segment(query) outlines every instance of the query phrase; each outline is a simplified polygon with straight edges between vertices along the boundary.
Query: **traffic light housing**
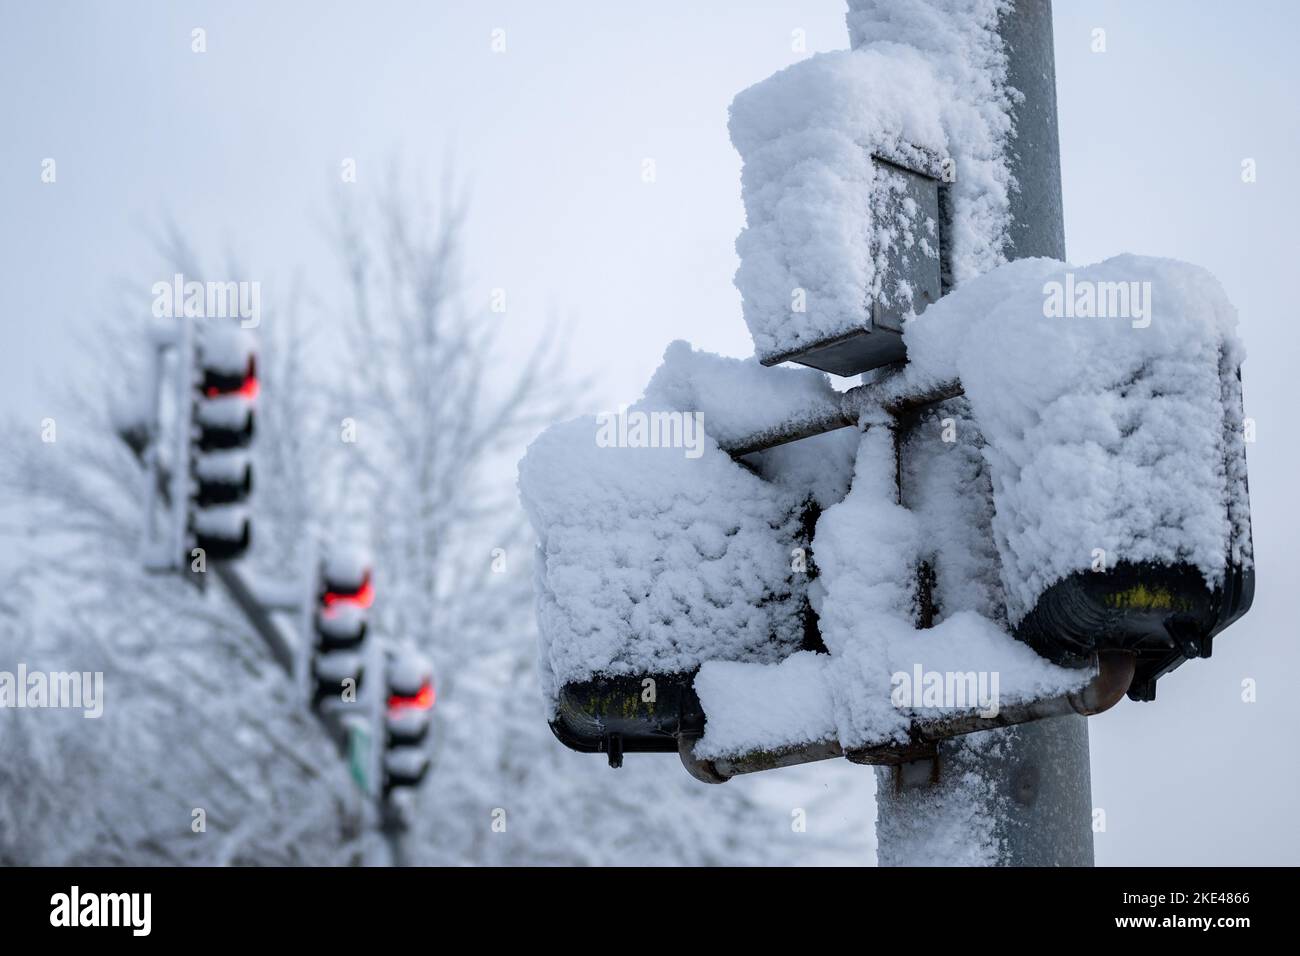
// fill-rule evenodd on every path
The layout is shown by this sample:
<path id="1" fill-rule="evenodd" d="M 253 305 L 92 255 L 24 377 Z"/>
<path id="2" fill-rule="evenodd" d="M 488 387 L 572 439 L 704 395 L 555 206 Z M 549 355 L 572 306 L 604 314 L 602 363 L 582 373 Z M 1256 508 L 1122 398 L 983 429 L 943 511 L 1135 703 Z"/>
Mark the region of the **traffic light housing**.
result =
<path id="1" fill-rule="evenodd" d="M 349 689 L 359 691 L 365 673 L 364 658 L 358 653 L 346 651 L 337 651 L 329 653 L 315 655 L 312 667 L 313 688 L 312 706 L 318 709 L 330 700 L 342 702 Z"/>
<path id="2" fill-rule="evenodd" d="M 431 666 L 424 658 L 413 655 L 401 655 L 389 659 L 386 668 L 384 791 L 387 795 L 400 788 L 414 788 L 419 786 L 429 770 L 429 757 L 423 745 L 429 733 L 435 697 Z"/>
<path id="3" fill-rule="evenodd" d="M 370 568 L 366 567 L 347 568 L 340 562 L 336 561 L 322 568 L 317 594 L 315 616 L 316 643 L 323 651 L 354 650 L 361 646 L 366 636 L 370 609 L 373 604 L 374 594 Z"/>
<path id="4" fill-rule="evenodd" d="M 1134 564 L 1121 561 L 1115 568 L 1097 573 L 1079 571 L 1049 588 L 1017 630 L 1017 636 L 1045 657 L 1066 665 L 1078 665 L 1098 650 L 1122 650 L 1136 655 L 1136 672 L 1127 696 L 1138 701 L 1154 701 L 1156 681 L 1189 659 L 1211 657 L 1214 637 L 1247 612 L 1253 599 L 1254 581 L 1253 567 L 1229 566 L 1223 586 L 1210 589 L 1198 569 L 1185 565 Z"/>
<path id="5" fill-rule="evenodd" d="M 693 686 L 695 671 L 676 674 L 601 676 L 586 681 L 565 683 L 560 687 L 556 717 L 549 722 L 552 732 L 562 744 L 578 753 L 605 753 L 611 767 L 620 767 L 625 753 L 678 753 L 681 741 L 697 739 L 704 733 L 705 715 Z"/>
<path id="6" fill-rule="evenodd" d="M 1035 701 L 1017 711 L 1008 707 L 997 716 L 1003 721 L 915 723 L 911 731 L 917 738 L 896 754 L 882 750 L 850 758 L 872 763 L 914 754 L 916 739 L 931 743 L 944 737 L 1068 713 L 1096 714 L 1125 696 L 1138 701 L 1154 701 L 1157 681 L 1189 659 L 1210 656 L 1217 635 L 1248 612 L 1254 595 L 1254 575 L 1245 450 L 1248 422 L 1242 409 L 1240 377 L 1235 366 L 1223 365 L 1219 372 L 1222 473 L 1226 480 L 1220 506 L 1225 528 L 1222 577 L 1212 580 L 1190 563 L 1121 561 L 1097 570 L 1080 569 L 1045 588 L 1011 632 L 1042 656 L 1064 666 L 1097 668 L 1085 693 Z M 690 770 L 690 744 L 704 735 L 705 715 L 693 686 L 695 672 L 670 674 L 598 675 L 586 680 L 562 682 L 550 728 L 563 745 L 580 752 L 607 754 L 611 766 L 619 766 L 625 753 L 678 751 Z M 895 440 L 922 419 L 938 422 L 953 394 L 939 390 L 896 399 Z M 933 626 L 935 567 L 923 562 L 917 570 L 916 611 L 918 628 Z M 764 755 L 765 765 L 749 760 L 749 766 L 761 769 L 828 756 L 824 747 L 814 746 Z M 804 651 L 825 651 L 815 645 L 816 615 L 807 616 Z M 900 477 L 912 473 L 896 447 L 896 470 Z M 651 683 L 656 691 L 647 699 L 646 684 Z"/>
<path id="7" fill-rule="evenodd" d="M 1044 657 L 1067 666 L 1079 666 L 1097 652 L 1120 651 L 1136 656 L 1135 674 L 1127 696 L 1136 701 L 1154 701 L 1157 680 L 1190 659 L 1211 657 L 1214 637 L 1249 611 L 1253 601 L 1255 581 L 1244 441 L 1240 425 L 1244 420 L 1239 369 L 1220 368 L 1225 446 L 1223 470 L 1229 488 L 1224 514 L 1231 531 L 1225 550 L 1223 581 L 1211 587 L 1199 569 L 1187 563 L 1120 562 L 1099 571 L 1078 571 L 1050 586 L 1016 628 L 1015 635 Z"/>
<path id="8" fill-rule="evenodd" d="M 191 428 L 192 440 L 189 446 L 190 498 L 189 527 L 194 545 L 212 560 L 231 560 L 241 557 L 251 544 L 251 528 L 246 506 L 253 489 L 252 465 L 249 451 L 254 435 L 255 403 L 259 389 L 255 344 L 251 335 L 238 327 L 211 326 L 197 337 Z"/>
<path id="9" fill-rule="evenodd" d="M 365 670 L 364 646 L 374 594 L 371 569 L 366 559 L 354 553 L 338 552 L 318 567 L 311 619 L 314 656 L 312 667 L 313 690 L 312 697 L 313 706 L 318 707 L 328 700 L 342 700 L 350 679 L 355 690 L 360 690 Z"/>

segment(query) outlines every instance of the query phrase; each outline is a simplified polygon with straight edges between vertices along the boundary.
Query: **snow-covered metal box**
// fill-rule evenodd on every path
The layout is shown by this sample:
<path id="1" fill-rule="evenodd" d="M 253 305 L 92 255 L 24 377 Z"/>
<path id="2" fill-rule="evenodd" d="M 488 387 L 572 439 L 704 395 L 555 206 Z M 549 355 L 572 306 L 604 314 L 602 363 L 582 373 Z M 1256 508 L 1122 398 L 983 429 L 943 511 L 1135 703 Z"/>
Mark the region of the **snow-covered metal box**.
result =
<path id="1" fill-rule="evenodd" d="M 872 155 L 871 235 L 872 283 L 862 292 L 867 303 L 866 324 L 789 350 L 760 356 L 764 366 L 790 361 L 844 377 L 904 360 L 903 321 L 910 314 L 919 314 L 943 294 L 942 164 L 935 156 L 915 150 L 907 164 Z"/>

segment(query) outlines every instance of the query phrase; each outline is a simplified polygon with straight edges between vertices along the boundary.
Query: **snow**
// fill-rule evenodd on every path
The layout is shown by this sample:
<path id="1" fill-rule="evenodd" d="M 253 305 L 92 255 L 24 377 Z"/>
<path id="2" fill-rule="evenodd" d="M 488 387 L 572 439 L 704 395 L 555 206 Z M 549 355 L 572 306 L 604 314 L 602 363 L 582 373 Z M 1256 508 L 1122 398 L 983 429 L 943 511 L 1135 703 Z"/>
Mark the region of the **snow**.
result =
<path id="1" fill-rule="evenodd" d="M 825 508 L 844 498 L 850 487 L 859 436 L 851 429 L 840 429 L 774 447 L 746 456 L 746 461 L 752 464 L 763 478 L 789 489 L 799 496 L 810 496 L 819 507 Z"/>
<path id="2" fill-rule="evenodd" d="M 198 325 L 200 332 L 198 339 L 201 361 L 204 368 L 228 375 L 238 375 L 246 372 L 250 361 L 256 354 L 257 338 L 253 333 L 232 323 L 221 323 L 209 322 Z"/>
<path id="3" fill-rule="evenodd" d="M 709 438 L 698 460 L 674 448 L 598 448 L 590 418 L 558 426 L 537 439 L 521 466 L 521 491 L 541 541 L 539 614 L 548 687 L 602 673 L 665 673 L 700 668 L 695 684 L 708 720 L 696 754 L 705 758 L 833 740 L 848 750 L 905 739 L 912 720 L 937 706 L 977 710 L 975 704 L 895 699 L 896 676 L 915 672 L 982 676 L 994 690 L 996 707 L 1059 695 L 1085 684 L 1092 672 L 1054 667 L 1007 633 L 1047 587 L 1073 571 L 1091 568 L 1098 547 L 1113 561 L 1191 561 L 1212 584 L 1221 579 L 1234 521 L 1244 513 L 1225 464 L 1239 431 L 1221 405 L 1242 355 L 1233 335 L 1234 313 L 1217 282 L 1201 269 L 1169 260 L 1124 255 L 1090 267 L 1072 267 L 1050 260 L 1021 260 L 969 281 L 906 325 L 909 365 L 897 377 L 898 389 L 961 380 L 966 396 L 939 404 L 912 430 L 903 453 L 905 501 L 898 502 L 892 419 L 865 407 L 859 426 L 731 461 L 713 439 L 776 428 L 785 415 L 817 414 L 832 396 L 822 375 L 706 355 L 674 342 L 636 409 L 703 410 Z M 1055 289 L 1115 288 L 1130 283 L 1129 312 L 1071 319 L 1048 314 Z M 792 569 L 797 514 L 810 497 L 823 509 L 810 546 L 817 577 Z M 916 628 L 917 566 L 924 561 L 936 569 L 935 620 L 927 630 Z M 798 653 L 799 609 L 804 596 L 816 612 L 828 654 Z"/>
<path id="4" fill-rule="evenodd" d="M 895 501 L 893 442 L 884 423 L 870 425 L 861 438 L 852 490 L 843 501 L 824 512 L 817 524 L 812 550 L 820 575 L 812 591 L 823 639 L 830 653 L 765 668 L 706 663 L 694 683 L 707 717 L 705 737 L 695 746 L 696 755 L 707 758 L 833 739 L 847 749 L 905 740 L 911 718 L 926 709 L 898 706 L 891 696 L 893 675 L 920 666 L 928 672 L 997 674 L 1002 704 L 1051 696 L 1081 685 L 1091 674 L 1053 667 L 993 622 L 969 609 L 956 609 L 932 628 L 921 631 L 912 625 L 916 562 L 925 552 L 960 552 L 967 540 L 964 530 L 923 537 L 924 520 Z M 766 711 L 761 721 L 754 718 L 758 709 Z"/>
<path id="5" fill-rule="evenodd" d="M 996 26 L 1006 0 L 923 0 L 903 5 L 851 0 L 847 19 L 854 50 L 814 55 L 737 95 L 730 110 L 730 136 L 741 157 L 746 226 L 736 243 L 742 261 L 735 279 L 758 357 L 744 361 L 707 355 L 674 341 L 635 412 L 656 409 L 698 413 L 708 438 L 696 461 L 674 448 L 600 448 L 586 419 L 544 433 L 521 464 L 520 490 L 540 539 L 538 597 L 546 687 L 599 674 L 692 670 L 708 722 L 695 753 L 704 758 L 836 739 L 847 750 L 905 738 L 921 704 L 892 695 L 898 673 L 979 674 L 996 680 L 998 704 L 1054 696 L 1083 685 L 1091 673 L 1054 667 L 1008 634 L 1048 586 L 1097 560 L 1191 562 L 1215 585 L 1246 521 L 1234 426 L 1221 404 L 1239 360 L 1232 307 L 1208 273 L 1180 263 L 1126 256 L 1078 270 L 1047 259 L 1004 264 L 1012 181 L 1007 162 L 1014 99 Z M 823 436 L 731 461 L 717 446 L 835 416 L 839 398 L 824 374 L 760 367 L 759 362 L 870 326 L 874 301 L 904 312 L 908 365 L 888 386 L 924 390 L 960 380 L 966 396 L 933 409 L 908 439 L 901 458 L 906 501 L 899 501 L 892 419 L 863 406 L 859 434 Z M 910 264 L 937 258 L 941 241 L 952 292 L 915 316 Z M 944 179 L 949 220 L 938 225 L 909 194 L 907 178 L 890 163 Z M 1133 291 L 1125 314 L 1073 318 L 1079 289 Z M 791 566 L 799 512 L 810 498 L 821 509 L 811 546 L 816 576 Z M 796 653 L 803 599 L 816 611 L 827 654 Z M 934 626 L 917 629 L 918 565 L 935 569 Z"/>
<path id="6" fill-rule="evenodd" d="M 921 543 L 919 557 L 931 564 L 936 574 L 934 599 L 942 615 L 969 610 L 999 623 L 1005 620 L 1000 576 L 1001 564 L 992 533 L 993 505 L 991 483 L 983 455 L 984 441 L 970 413 L 968 399 L 960 398 L 940 404 L 911 430 L 903 455 L 905 505 L 916 515 Z"/>
<path id="7" fill-rule="evenodd" d="M 358 334 L 359 349 L 327 349 L 320 365 L 308 336 L 268 315 L 268 347 L 259 357 L 268 387 L 257 405 L 257 541 L 239 571 L 260 595 L 263 574 L 277 580 L 303 567 L 312 538 L 361 538 L 374 548 L 377 595 L 374 643 L 410 642 L 434 657 L 448 681 L 435 737 L 438 765 L 412 797 L 419 803 L 404 841 L 412 865 L 598 865 L 633 858 L 646 865 L 741 865 L 871 861 L 870 788 L 863 768 L 839 767 L 859 785 L 853 799 L 836 799 L 818 778 L 783 775 L 780 800 L 763 799 L 754 779 L 725 788 L 702 788 L 672 755 L 647 755 L 612 773 L 602 760 L 568 751 L 553 739 L 538 692 L 528 545 L 517 508 L 506 505 L 497 449 L 521 436 L 565 389 L 546 374 L 503 412 L 493 399 L 515 395 L 510 376 L 480 374 L 500 357 L 480 341 L 472 312 L 442 311 L 449 362 L 431 362 L 421 336 L 426 325 L 380 307 L 371 334 Z M 7 865 L 350 865 L 388 861 L 343 758 L 221 587 L 198 591 L 173 578 L 145 572 L 138 561 L 141 474 L 114 432 L 93 381 L 139 383 L 144 350 L 121 347 L 144 339 L 143 316 L 125 325 L 100 323 L 89 355 L 113 360 L 103 374 L 75 378 L 88 418 L 72 425 L 59 411 L 60 441 L 46 446 L 28 420 L 16 421 L 0 468 L 17 517 L 4 544 L 14 566 L 34 569 L 11 583 L 0 625 L 0 657 L 53 670 L 103 670 L 113 706 L 102 721 L 86 721 L 79 711 L 8 711 L 0 738 L 5 798 L 0 808 L 0 863 Z M 412 263 L 393 282 L 376 283 L 374 302 L 426 303 L 424 277 L 449 274 L 439 242 L 366 260 Z M 363 442 L 338 442 L 334 416 L 318 414 L 346 379 L 345 413 L 367 422 Z M 349 714 L 362 719 L 368 696 L 384 686 L 371 674 Z M 488 570 L 488 549 L 500 546 L 510 559 L 502 573 Z M 191 811 L 201 805 L 208 814 L 206 835 L 190 832 Z M 413 215 L 405 235 L 423 238 L 436 223 Z M 808 809 L 808 832 L 791 832 L 792 806 Z M 509 830 L 489 830 L 496 808 L 509 812 Z M 378 251 L 393 239 L 383 224 L 372 238 Z M 362 328 L 364 317 L 350 310 L 342 324 Z M 139 262 L 146 276 L 175 272 Z"/>
<path id="8" fill-rule="evenodd" d="M 387 679 L 390 687 L 396 692 L 404 696 L 415 696 L 424 684 L 432 678 L 432 664 L 425 656 L 408 652 L 401 652 L 393 655 L 386 662 Z"/>
<path id="9" fill-rule="evenodd" d="M 1008 225 L 1011 178 L 1006 161 L 1013 92 L 1005 86 L 1006 62 L 994 30 L 1002 0 L 922 0 L 904 5 L 852 2 L 848 18 L 856 49 L 814 55 L 741 92 L 732 103 L 729 130 L 743 161 L 742 191 L 748 223 L 736 242 L 741 264 L 735 277 L 758 358 L 767 359 L 870 325 L 870 299 L 907 307 L 913 291 L 902 276 L 889 275 L 887 250 L 901 246 L 907 255 L 938 256 L 937 224 L 915 215 L 911 204 L 895 201 L 902 191 L 902 176 L 871 159 L 872 155 L 942 178 L 942 160 L 949 160 L 951 221 L 943 238 L 954 284 L 1001 264 Z"/>
<path id="10" fill-rule="evenodd" d="M 194 510 L 192 520 L 193 528 L 196 532 L 205 536 L 230 540 L 238 540 L 243 536 L 248 526 L 250 512 L 245 504 L 222 504 Z"/>
<path id="11" fill-rule="evenodd" d="M 430 710 L 421 710 L 408 707 L 396 710 L 390 709 L 386 711 L 385 718 L 387 729 L 395 736 L 405 739 L 409 739 L 420 734 L 431 721 L 432 715 Z"/>
<path id="12" fill-rule="evenodd" d="M 596 440 L 600 422 L 586 417 L 551 428 L 534 442 L 520 466 L 520 493 L 539 538 L 537 586 L 544 683 L 552 700 L 558 684 L 604 674 L 687 672 L 707 660 L 778 661 L 797 648 L 802 639 L 801 607 L 806 575 L 793 569 L 803 506 L 810 499 L 829 506 L 847 491 L 855 442 L 852 435 L 827 435 L 793 447 L 754 454 L 748 466 L 735 463 L 716 443 L 824 412 L 836 399 L 825 375 L 808 370 L 766 369 L 753 360 L 740 361 L 693 351 L 686 342 L 675 342 L 666 350 L 664 363 L 628 416 L 650 411 L 700 412 L 705 433 L 698 458 L 682 448 L 601 447 Z"/>
<path id="13" fill-rule="evenodd" d="M 333 544 L 323 560 L 323 574 L 330 587 L 349 592 L 357 591 L 363 584 L 372 562 L 368 550 L 362 547 Z"/>
<path id="14" fill-rule="evenodd" d="M 787 490 L 764 481 L 730 459 L 708 435 L 699 458 L 689 458 L 681 448 L 599 447 L 596 420 L 586 416 L 551 428 L 533 442 L 520 466 L 520 493 L 539 539 L 537 582 L 544 684 L 551 696 L 559 683 L 584 680 L 596 674 L 672 673 L 690 670 L 708 659 L 777 661 L 798 646 L 802 634 L 795 597 L 800 585 L 791 569 L 791 550 L 795 545 L 798 501 Z"/>
<path id="15" fill-rule="evenodd" d="M 706 737 L 695 745 L 695 756 L 704 758 L 836 739 L 835 708 L 827 655 L 800 651 L 775 664 L 710 661 L 702 667 L 693 684 L 707 715 Z"/>
<path id="16" fill-rule="evenodd" d="M 389 774 L 399 778 L 417 778 L 428 768 L 429 756 L 423 748 L 414 746 L 391 747 L 384 755 L 385 768 Z"/>
<path id="17" fill-rule="evenodd" d="M 647 386 L 642 402 L 654 407 L 702 412 L 705 430 L 722 446 L 772 430 L 784 424 L 796 424 L 834 413 L 838 408 L 838 395 L 825 374 L 811 369 L 766 368 L 753 358 L 742 360 L 691 349 L 689 343 L 677 339 L 666 348 L 662 364 Z"/>
<path id="18" fill-rule="evenodd" d="M 1240 549 L 1244 483 L 1225 469 L 1225 457 L 1236 467 L 1240 428 L 1231 422 L 1237 377 L 1220 375 L 1220 366 L 1235 370 L 1243 355 L 1234 335 L 1235 315 L 1217 281 L 1197 267 L 1169 260 L 1124 256 L 1079 269 L 1049 260 L 1019 260 L 964 285 L 907 325 L 909 365 L 902 377 L 918 388 L 959 378 L 967 398 L 942 404 L 912 435 L 905 456 L 906 507 L 894 502 L 892 442 L 884 421 L 867 418 L 850 495 L 820 517 L 812 551 L 821 576 L 809 590 L 830 655 L 783 669 L 706 663 L 695 683 L 709 721 L 696 753 L 702 758 L 834 738 L 847 748 L 903 736 L 910 713 L 890 700 L 891 675 L 919 665 L 928 671 L 997 673 L 1003 702 L 1055 695 L 1080 684 L 1087 674 L 1053 667 L 1010 638 L 1001 623 L 1015 623 L 1053 582 L 1092 565 L 1095 547 L 1105 549 L 1108 561 L 1191 562 L 1214 584 L 1220 582 L 1231 541 Z M 1053 282 L 1065 287 L 1067 272 L 1076 288 L 1122 282 L 1149 289 L 1147 314 L 1067 318 L 1044 315 Z M 940 618 L 932 629 L 913 629 L 914 568 L 920 559 L 936 566 Z M 768 710 L 760 722 L 753 719 L 755 687 Z M 827 696 L 831 713 L 816 698 Z"/>
<path id="19" fill-rule="evenodd" d="M 1236 314 L 1218 282 L 1202 268 L 1166 259 L 1122 255 L 1082 269 L 1043 259 L 1016 261 L 961 287 L 909 324 L 905 334 L 910 360 L 906 375 L 918 383 L 960 378 L 982 436 L 997 510 L 991 526 L 1002 563 L 1008 615 L 1014 626 L 1047 587 L 1073 572 L 1092 568 L 1095 548 L 1104 551 L 1107 568 L 1117 561 L 1191 563 L 1212 586 L 1221 582 L 1233 532 L 1233 524 L 1244 512 L 1244 481 L 1226 479 L 1225 458 L 1238 461 L 1241 422 L 1229 421 L 1240 405 L 1224 405 L 1224 391 L 1236 390 L 1235 370 L 1245 356 L 1235 336 Z M 1148 316 L 1045 317 L 1046 288 L 1068 282 L 1076 289 L 1103 288 L 1109 283 L 1150 284 Z"/>
<path id="20" fill-rule="evenodd" d="M 350 602 L 337 602 L 327 610 L 321 610 L 317 616 L 317 627 L 325 635 L 335 640 L 345 641 L 354 639 L 368 622 L 368 610 Z"/>
<path id="21" fill-rule="evenodd" d="M 246 473 L 251 466 L 251 458 L 247 451 L 235 449 L 208 452 L 195 455 L 195 473 L 201 480 L 229 484 L 241 484 L 245 479 Z"/>
<path id="22" fill-rule="evenodd" d="M 253 413 L 253 402 L 245 396 L 237 394 L 226 394 L 213 397 L 202 397 L 195 404 L 197 421 L 204 426 L 233 430 L 244 429 Z"/>
<path id="23" fill-rule="evenodd" d="M 893 768 L 877 767 L 877 809 L 878 866 L 992 866 L 1005 857 L 1003 850 L 1006 816 L 1017 811 L 1002 795 L 996 775 L 1007 767 L 1003 752 L 1010 736 L 1018 731 L 1014 728 L 1003 733 L 970 735 L 958 738 L 944 748 L 941 785 L 896 788 L 891 779 Z"/>
<path id="24" fill-rule="evenodd" d="M 317 654 L 314 658 L 313 667 L 316 676 L 324 682 L 339 683 L 348 678 L 356 678 L 363 668 L 363 660 L 360 654 L 349 651 L 333 651 L 328 653 Z"/>

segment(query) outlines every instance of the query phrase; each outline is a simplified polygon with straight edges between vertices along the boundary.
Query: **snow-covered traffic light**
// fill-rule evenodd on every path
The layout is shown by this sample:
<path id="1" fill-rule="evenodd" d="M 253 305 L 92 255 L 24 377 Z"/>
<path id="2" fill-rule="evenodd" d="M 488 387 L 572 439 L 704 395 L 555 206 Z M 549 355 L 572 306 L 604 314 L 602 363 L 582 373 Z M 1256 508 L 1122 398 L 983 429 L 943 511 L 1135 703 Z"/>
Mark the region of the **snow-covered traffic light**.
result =
<path id="1" fill-rule="evenodd" d="M 255 402 L 259 387 L 254 339 L 246 332 L 235 327 L 212 326 L 197 337 L 195 355 L 196 368 L 192 414 L 192 440 L 189 447 L 190 489 L 189 525 L 194 545 L 212 560 L 230 560 L 243 556 L 250 544 L 250 522 L 246 504 L 252 490 L 252 467 L 249 449 L 254 435 Z"/>
<path id="2" fill-rule="evenodd" d="M 386 666 L 385 747 L 383 766 L 385 794 L 391 794 L 395 789 L 416 787 L 422 782 L 429 768 L 429 757 L 423 745 L 429 733 L 435 696 L 431 665 L 424 658 L 413 655 L 401 655 L 389 659 Z"/>
<path id="3" fill-rule="evenodd" d="M 1154 701 L 1157 680 L 1191 659 L 1211 657 L 1214 637 L 1247 613 L 1253 602 L 1255 576 L 1247 478 L 1243 404 L 1239 369 L 1220 362 L 1218 408 L 1222 423 L 1220 476 L 1225 490 L 1213 509 L 1223 528 L 1221 578 L 1213 582 L 1190 560 L 1107 560 L 1104 551 L 1097 551 L 1093 569 L 1075 572 L 1047 588 L 1017 628 L 1015 635 L 1052 661 L 1077 667 L 1098 652 L 1117 651 L 1133 655 L 1137 664 L 1128 696 L 1135 701 Z M 1158 520 L 1145 533 L 1154 540 L 1161 532 Z M 1179 427 L 1190 430 L 1193 420 L 1184 418 Z"/>
<path id="4" fill-rule="evenodd" d="M 367 559 L 358 552 L 334 552 L 318 569 L 311 623 L 314 654 L 312 666 L 313 689 L 312 696 L 313 706 L 319 706 L 327 700 L 353 701 L 364 676 L 365 663 L 363 650 L 374 593 L 371 568 Z"/>

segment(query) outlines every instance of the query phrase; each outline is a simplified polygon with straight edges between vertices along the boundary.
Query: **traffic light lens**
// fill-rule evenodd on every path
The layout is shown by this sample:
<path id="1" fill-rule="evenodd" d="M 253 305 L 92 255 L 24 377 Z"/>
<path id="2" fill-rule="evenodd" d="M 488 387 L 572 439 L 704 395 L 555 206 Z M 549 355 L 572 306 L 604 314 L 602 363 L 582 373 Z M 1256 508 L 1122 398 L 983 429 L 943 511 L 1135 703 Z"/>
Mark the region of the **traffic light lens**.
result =
<path id="1" fill-rule="evenodd" d="M 206 397 L 213 398 L 229 395 L 237 395 L 247 400 L 252 401 L 256 399 L 260 391 L 260 382 L 255 376 L 247 376 L 240 386 L 232 391 L 224 391 L 215 386 L 209 386 L 206 390 Z"/>
<path id="2" fill-rule="evenodd" d="M 388 706 L 389 711 L 405 709 L 428 710 L 433 707 L 435 700 L 435 693 L 431 683 L 425 682 L 414 697 L 406 697 L 394 695 L 389 697 Z"/>
<path id="3" fill-rule="evenodd" d="M 374 592 L 369 574 L 367 574 L 360 588 L 354 592 L 346 592 L 326 591 L 323 596 L 322 602 L 327 614 L 337 604 L 350 604 L 363 608 L 369 608 L 373 605 Z"/>

